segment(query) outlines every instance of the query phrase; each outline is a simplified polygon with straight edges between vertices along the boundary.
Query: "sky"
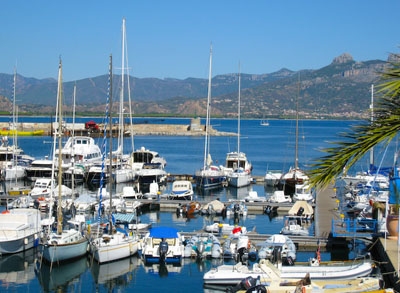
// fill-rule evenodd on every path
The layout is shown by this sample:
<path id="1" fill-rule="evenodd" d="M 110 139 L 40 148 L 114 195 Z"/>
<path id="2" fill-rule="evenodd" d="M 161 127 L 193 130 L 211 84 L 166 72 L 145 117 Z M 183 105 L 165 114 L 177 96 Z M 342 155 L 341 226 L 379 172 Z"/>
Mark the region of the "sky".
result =
<path id="1" fill-rule="evenodd" d="M 213 49 L 212 76 L 238 72 L 240 62 L 240 72 L 251 74 L 271 73 L 284 68 L 296 71 L 303 69 L 318 69 L 330 64 L 334 58 L 348 52 L 356 61 L 387 60 L 389 53 L 399 53 L 400 37 L 398 18 L 400 1 L 396 0 L 319 0 L 201 0 L 119 0 L 115 1 L 95 0 L 74 0 L 62 1 L 38 0 L 34 1 L 18 0 L 2 0 L 1 4 L 0 17 L 0 72 L 12 74 L 15 68 L 22 76 L 37 78 L 57 78 L 59 57 L 63 63 L 63 81 L 72 81 L 107 74 L 109 57 L 112 53 L 115 74 L 121 69 L 122 18 L 126 18 L 126 35 L 129 75 L 140 78 L 208 78 L 210 45 Z"/>

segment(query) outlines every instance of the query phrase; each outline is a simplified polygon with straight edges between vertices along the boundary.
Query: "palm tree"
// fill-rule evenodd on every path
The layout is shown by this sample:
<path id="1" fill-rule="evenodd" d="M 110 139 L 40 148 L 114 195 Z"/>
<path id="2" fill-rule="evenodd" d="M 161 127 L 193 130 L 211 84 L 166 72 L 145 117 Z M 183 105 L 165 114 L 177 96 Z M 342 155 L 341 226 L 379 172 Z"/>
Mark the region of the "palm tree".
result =
<path id="1" fill-rule="evenodd" d="M 333 143 L 336 145 L 322 150 L 326 155 L 316 160 L 310 173 L 310 181 L 313 186 L 324 187 L 328 186 L 333 180 L 343 172 L 344 168 L 348 169 L 359 160 L 372 148 L 380 143 L 388 144 L 395 138 L 400 129 L 400 54 L 392 54 L 391 58 L 384 70 L 380 74 L 381 78 L 381 82 L 377 87 L 378 89 L 377 94 L 379 95 L 374 106 L 373 117 L 372 122 L 368 120 L 356 126 L 353 126 L 349 132 L 340 133 L 339 136 L 344 140 Z"/>

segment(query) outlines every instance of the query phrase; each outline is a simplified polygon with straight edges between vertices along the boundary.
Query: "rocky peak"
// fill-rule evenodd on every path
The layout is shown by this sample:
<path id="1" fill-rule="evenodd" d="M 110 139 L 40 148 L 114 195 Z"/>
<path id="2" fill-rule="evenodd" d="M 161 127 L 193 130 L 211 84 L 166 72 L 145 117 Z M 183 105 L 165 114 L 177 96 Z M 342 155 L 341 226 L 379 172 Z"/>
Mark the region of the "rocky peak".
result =
<path id="1" fill-rule="evenodd" d="M 350 54 L 346 53 L 343 54 L 339 56 L 334 58 L 332 64 L 341 64 L 349 62 L 354 61 L 352 56 Z"/>

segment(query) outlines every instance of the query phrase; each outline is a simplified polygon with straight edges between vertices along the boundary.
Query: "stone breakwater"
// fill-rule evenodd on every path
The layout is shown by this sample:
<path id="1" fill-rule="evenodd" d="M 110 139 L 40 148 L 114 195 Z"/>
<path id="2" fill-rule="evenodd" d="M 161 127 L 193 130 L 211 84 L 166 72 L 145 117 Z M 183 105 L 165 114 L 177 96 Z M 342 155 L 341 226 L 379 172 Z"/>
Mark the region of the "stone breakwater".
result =
<path id="1" fill-rule="evenodd" d="M 134 135 L 158 135 L 165 136 L 169 135 L 174 136 L 204 136 L 205 132 L 204 129 L 191 129 L 190 125 L 161 124 L 134 124 L 132 127 L 132 131 Z M 44 135 L 49 135 L 53 132 L 51 123 L 18 123 L 17 128 L 19 130 L 29 131 L 38 130 L 44 130 Z M 84 128 L 84 125 L 77 124 L 74 131 L 76 135 L 87 135 L 91 136 L 98 135 L 102 132 L 104 125 L 99 125 L 100 131 L 95 132 Z M 216 130 L 211 127 L 209 133 L 213 136 L 236 136 L 236 133 L 228 132 L 221 132 Z M 9 123 L 0 123 L 0 129 L 5 129 L 9 127 Z M 71 133 L 73 129 L 67 126 L 64 128 L 67 135 Z M 124 128 L 128 137 L 129 135 L 130 127 L 129 125 Z M 118 125 L 113 126 L 113 133 L 118 131 Z"/>

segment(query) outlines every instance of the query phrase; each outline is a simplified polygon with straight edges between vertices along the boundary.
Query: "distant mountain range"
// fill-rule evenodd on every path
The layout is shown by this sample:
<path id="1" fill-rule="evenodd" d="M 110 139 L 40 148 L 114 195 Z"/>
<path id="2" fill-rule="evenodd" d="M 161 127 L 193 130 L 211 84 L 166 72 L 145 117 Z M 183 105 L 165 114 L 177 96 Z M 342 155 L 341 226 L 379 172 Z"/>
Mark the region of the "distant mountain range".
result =
<path id="1" fill-rule="evenodd" d="M 358 62 L 346 53 L 333 59 L 332 63 L 320 69 L 293 71 L 284 69 L 268 74 L 241 74 L 241 117 L 246 118 L 287 118 L 294 117 L 297 106 L 301 118 L 355 118 L 366 117 L 371 98 L 370 85 L 379 82 L 379 74 L 387 65 L 387 61 L 377 60 Z M 204 116 L 206 112 L 208 80 L 199 78 L 175 79 L 139 78 L 129 77 L 132 106 L 135 115 L 196 116 Z M 55 113 L 57 81 L 51 78 L 45 79 L 26 78 L 18 74 L 16 88 L 16 101 L 19 113 L 51 115 Z M 71 82 L 64 82 L 64 100 L 68 111 L 71 110 L 74 83 L 77 89 L 76 100 L 76 114 L 104 114 L 107 95 L 107 75 L 103 75 Z M 212 83 L 211 115 L 223 117 L 237 117 L 238 73 L 213 76 Z M 11 109 L 13 96 L 13 75 L 0 73 L 0 109 Z M 120 75 L 114 74 L 113 86 L 114 90 L 113 96 L 115 112 L 118 108 Z M 124 99 L 128 101 L 128 91 Z M 124 109 L 129 110 L 128 104 Z M 127 92 L 127 78 L 125 88 Z"/>

